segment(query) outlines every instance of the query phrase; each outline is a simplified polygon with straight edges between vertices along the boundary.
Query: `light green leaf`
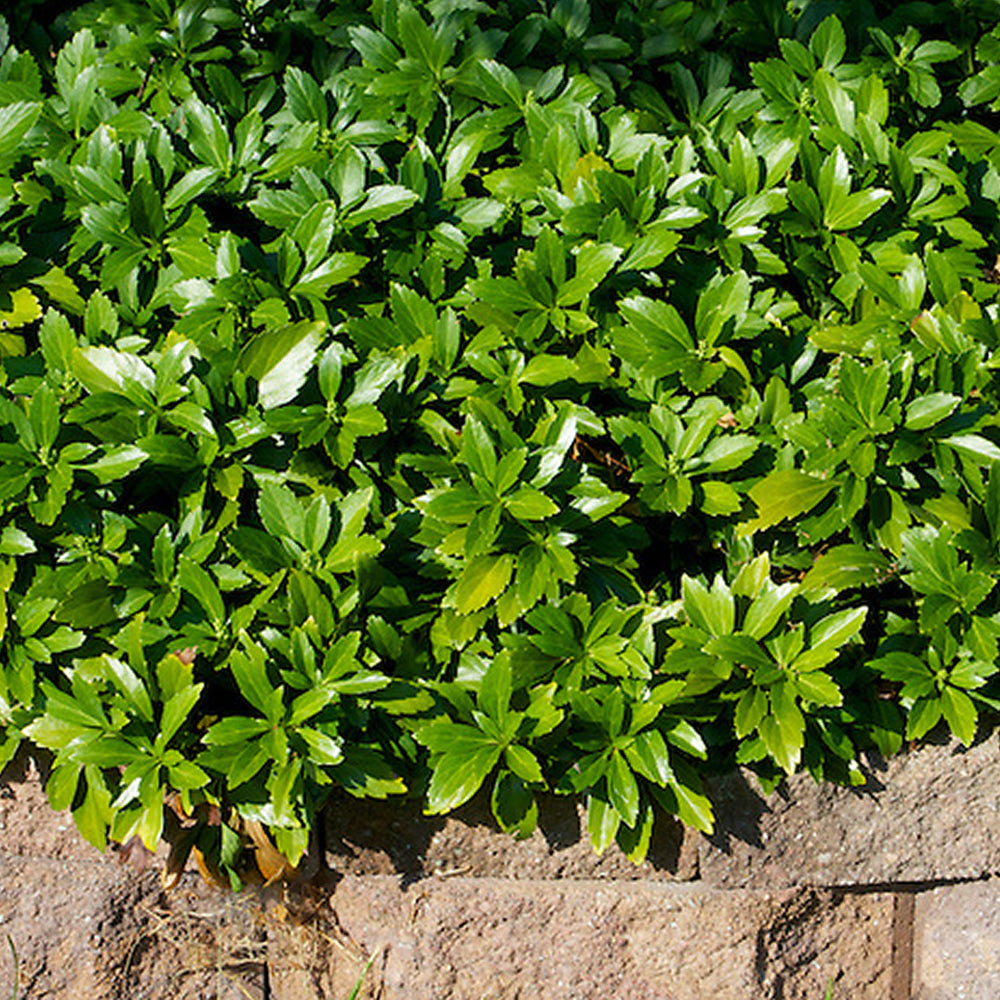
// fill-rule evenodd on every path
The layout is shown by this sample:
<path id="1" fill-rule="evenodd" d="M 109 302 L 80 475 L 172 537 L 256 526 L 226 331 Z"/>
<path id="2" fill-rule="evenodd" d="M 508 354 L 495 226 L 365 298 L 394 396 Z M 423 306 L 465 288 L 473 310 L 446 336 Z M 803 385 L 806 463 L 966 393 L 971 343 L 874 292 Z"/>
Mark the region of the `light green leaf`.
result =
<path id="1" fill-rule="evenodd" d="M 738 537 L 746 537 L 757 531 L 764 530 L 786 519 L 799 517 L 819 504 L 837 484 L 835 480 L 823 480 L 794 469 L 772 472 L 749 490 L 749 495 L 758 507 L 758 516 L 751 521 L 739 525 L 737 532 Z"/>
<path id="2" fill-rule="evenodd" d="M 248 343 L 237 358 L 237 367 L 258 381 L 258 400 L 265 410 L 289 403 L 302 387 L 312 367 L 318 345 L 326 324 L 320 321 L 303 321 L 277 330 L 265 330 Z"/>
<path id="3" fill-rule="evenodd" d="M 6 170 L 22 153 L 21 145 L 28 132 L 41 115 L 42 103 L 19 101 L 0 107 L 0 170 Z"/>
<path id="4" fill-rule="evenodd" d="M 867 615 L 867 606 L 848 608 L 825 617 L 811 627 L 810 634 L 810 644 L 812 648 L 827 646 L 838 649 L 859 634 Z"/>
<path id="5" fill-rule="evenodd" d="M 509 554 L 499 556 L 486 555 L 474 557 L 466 566 L 454 587 L 449 593 L 451 604 L 459 614 L 469 614 L 482 608 L 500 595 L 509 583 L 514 567 L 514 557 Z"/>
<path id="6" fill-rule="evenodd" d="M 504 499 L 504 505 L 506 509 L 513 517 L 526 520 L 542 520 L 558 513 L 560 509 L 548 496 L 539 490 L 524 487 L 517 490 Z"/>
<path id="7" fill-rule="evenodd" d="M 825 213 L 826 226 L 832 230 L 845 230 L 854 228 L 862 224 L 891 198 L 891 192 L 881 188 L 871 188 L 854 193 L 848 196 L 830 212 Z"/>
<path id="8" fill-rule="evenodd" d="M 830 549 L 817 560 L 802 581 L 802 590 L 819 590 L 830 588 L 838 591 L 856 587 L 869 586 L 878 582 L 880 578 L 889 573 L 890 560 L 877 550 L 860 545 L 841 545 Z"/>
<path id="9" fill-rule="evenodd" d="M 950 393 L 936 392 L 917 397 L 908 405 L 905 426 L 911 430 L 923 430 L 935 425 L 950 415 L 961 402 L 961 397 Z"/>
<path id="10" fill-rule="evenodd" d="M 294 294 L 310 295 L 323 297 L 332 285 L 344 283 L 363 269 L 368 262 L 367 258 L 357 253 L 335 253 L 319 264 L 303 273 L 296 281 L 290 290 Z"/>
<path id="11" fill-rule="evenodd" d="M 398 185 L 381 185 L 369 190 L 365 202 L 356 209 L 348 213 L 343 220 L 346 227 L 351 228 L 369 222 L 380 222 L 399 215 L 415 204 L 421 198 L 416 192 Z"/>
<path id="12" fill-rule="evenodd" d="M 219 169 L 212 167 L 199 167 L 185 173 L 173 186 L 167 193 L 163 205 L 164 209 L 171 211 L 184 206 L 212 188 L 221 176 Z"/>
<path id="13" fill-rule="evenodd" d="M 1000 459 L 1000 448 L 991 440 L 981 435 L 971 433 L 967 434 L 955 435 L 940 439 L 940 443 L 948 445 L 961 455 L 970 459 L 978 465 L 990 465 Z"/>
<path id="14" fill-rule="evenodd" d="M 37 547 L 34 541 L 28 534 L 12 525 L 7 525 L 0 536 L 0 555 L 9 555 L 18 556 L 30 554 L 37 551 Z"/>
<path id="15" fill-rule="evenodd" d="M 469 752 L 447 752 L 434 761 L 431 779 L 427 792 L 426 814 L 432 815 L 450 812 L 471 798 L 478 790 L 499 759 L 502 751 L 501 746 L 495 745 L 481 746 Z"/>
<path id="16" fill-rule="evenodd" d="M 954 687 L 946 686 L 941 692 L 940 701 L 942 713 L 952 731 L 965 746 L 970 746 L 975 739 L 978 715 L 975 705 L 969 696 Z"/>

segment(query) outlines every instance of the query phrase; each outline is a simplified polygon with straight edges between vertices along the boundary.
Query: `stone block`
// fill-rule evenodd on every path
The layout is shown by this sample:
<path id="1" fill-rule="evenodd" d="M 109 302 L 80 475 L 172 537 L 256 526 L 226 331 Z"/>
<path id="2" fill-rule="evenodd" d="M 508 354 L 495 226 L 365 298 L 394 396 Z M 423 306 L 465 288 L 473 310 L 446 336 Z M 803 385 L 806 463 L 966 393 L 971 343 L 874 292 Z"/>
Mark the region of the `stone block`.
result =
<path id="1" fill-rule="evenodd" d="M 702 880 L 719 887 L 892 885 L 974 878 L 986 873 L 1000 873 L 1000 765 L 996 734 L 968 749 L 955 744 L 925 746 L 885 762 L 875 759 L 868 761 L 868 784 L 856 790 L 815 784 L 808 775 L 794 775 L 777 791 L 764 797 L 751 774 L 741 771 L 713 781 L 707 789 L 717 809 L 716 834 L 700 839 L 698 867 Z"/>
<path id="2" fill-rule="evenodd" d="M 936 887 L 916 896 L 914 917 L 914 941 L 913 1000 L 996 1000 L 1000 995 L 1000 878 L 985 881 Z"/>
<path id="3" fill-rule="evenodd" d="M 329 897 L 337 929 L 356 949 L 349 968 L 357 969 L 357 955 L 377 955 L 366 987 L 384 1000 L 505 1000 L 527 996 L 548 1000 L 702 1000 L 818 1000 L 832 981 L 838 996 L 889 1000 L 892 902 L 888 894 L 842 895 L 813 890 L 776 892 L 703 890 L 696 884 L 672 885 L 661 882 L 535 881 L 504 879 L 432 878 L 407 884 L 393 877 L 346 876 Z M 293 1000 L 293 994 L 275 993 L 277 1000 Z"/>

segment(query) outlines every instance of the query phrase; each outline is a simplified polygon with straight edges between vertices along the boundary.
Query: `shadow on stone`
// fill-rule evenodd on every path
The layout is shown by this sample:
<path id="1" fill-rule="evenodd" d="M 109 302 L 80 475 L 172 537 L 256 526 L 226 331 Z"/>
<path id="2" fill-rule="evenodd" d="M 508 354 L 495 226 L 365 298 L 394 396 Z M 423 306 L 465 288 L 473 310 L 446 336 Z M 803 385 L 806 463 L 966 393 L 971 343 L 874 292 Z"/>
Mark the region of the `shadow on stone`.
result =
<path id="1" fill-rule="evenodd" d="M 418 801 L 396 799 L 378 800 L 359 800 L 343 793 L 335 794 L 324 808 L 327 858 L 332 868 L 362 871 L 367 874 L 419 875 L 423 869 L 425 856 L 432 838 L 445 824 L 444 818 L 423 816 Z"/>
<path id="2" fill-rule="evenodd" d="M 745 772 L 735 771 L 713 779 L 707 783 L 706 791 L 715 808 L 716 823 L 714 832 L 706 839 L 717 849 L 728 855 L 733 852 L 733 840 L 756 847 L 762 847 L 760 822 L 762 816 L 771 811 L 759 792 L 750 785 Z"/>
<path id="3" fill-rule="evenodd" d="M 646 859 L 639 866 L 630 862 L 616 846 L 597 857 L 591 848 L 581 805 L 568 797 L 538 796 L 538 829 L 528 838 L 519 840 L 500 829 L 490 810 L 488 796 L 483 792 L 445 818 L 423 816 L 418 802 L 394 800 L 362 803 L 339 794 L 326 806 L 326 864 L 331 871 L 342 874 L 394 874 L 408 882 L 431 876 L 538 878 L 690 879 L 695 873 L 694 852 L 684 846 L 693 842 L 675 818 L 658 814 Z"/>
<path id="4" fill-rule="evenodd" d="M 13 785 L 21 784 L 30 779 L 40 780 L 43 785 L 47 782 L 51 772 L 54 756 L 50 751 L 30 745 L 23 741 L 14 756 L 0 771 L 0 789 Z"/>

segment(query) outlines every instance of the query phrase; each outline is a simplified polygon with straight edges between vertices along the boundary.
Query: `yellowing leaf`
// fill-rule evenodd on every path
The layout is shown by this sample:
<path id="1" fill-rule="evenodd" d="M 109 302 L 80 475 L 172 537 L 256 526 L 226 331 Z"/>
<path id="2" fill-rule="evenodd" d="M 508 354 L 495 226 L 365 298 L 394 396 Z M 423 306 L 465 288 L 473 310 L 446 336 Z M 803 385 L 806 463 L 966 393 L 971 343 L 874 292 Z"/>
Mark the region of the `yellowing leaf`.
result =
<path id="1" fill-rule="evenodd" d="M 20 328 L 40 319 L 42 312 L 39 302 L 33 293 L 24 287 L 11 292 L 12 304 L 10 308 L 0 311 L 0 330 L 7 330 Z"/>
<path id="2" fill-rule="evenodd" d="M 480 609 L 500 595 L 510 581 L 514 565 L 514 557 L 509 554 L 499 556 L 480 556 L 473 559 L 466 567 L 449 596 L 452 598 L 452 606 L 461 614 L 469 614 Z"/>

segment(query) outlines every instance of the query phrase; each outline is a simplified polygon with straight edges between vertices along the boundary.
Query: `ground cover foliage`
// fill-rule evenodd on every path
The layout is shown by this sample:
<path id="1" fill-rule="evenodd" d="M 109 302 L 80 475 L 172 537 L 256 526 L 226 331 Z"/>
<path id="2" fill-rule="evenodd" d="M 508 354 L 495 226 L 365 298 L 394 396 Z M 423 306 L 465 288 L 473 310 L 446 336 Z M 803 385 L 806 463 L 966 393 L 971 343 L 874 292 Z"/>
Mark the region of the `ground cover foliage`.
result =
<path id="1" fill-rule="evenodd" d="M 741 762 L 770 782 L 803 767 L 820 780 L 860 783 L 859 751 L 891 752 L 941 726 L 972 742 L 982 713 L 996 708 L 1000 510 L 996 205 L 1000 192 L 1000 11 L 994 3 L 755 2 L 386 0 L 159 0 L 71 5 L 16 0 L 0 25 L 0 758 L 9 759 L 24 740 L 55 753 L 48 794 L 93 843 L 171 840 L 175 870 L 193 846 L 206 870 L 239 884 L 253 866 L 271 878 L 301 858 L 323 803 L 336 786 L 360 798 L 418 794 L 431 814 L 452 811 L 483 787 L 503 828 L 529 834 L 542 789 L 584 798 L 591 842 L 643 858 L 657 811 L 707 831 L 713 822 L 701 777 Z"/>

